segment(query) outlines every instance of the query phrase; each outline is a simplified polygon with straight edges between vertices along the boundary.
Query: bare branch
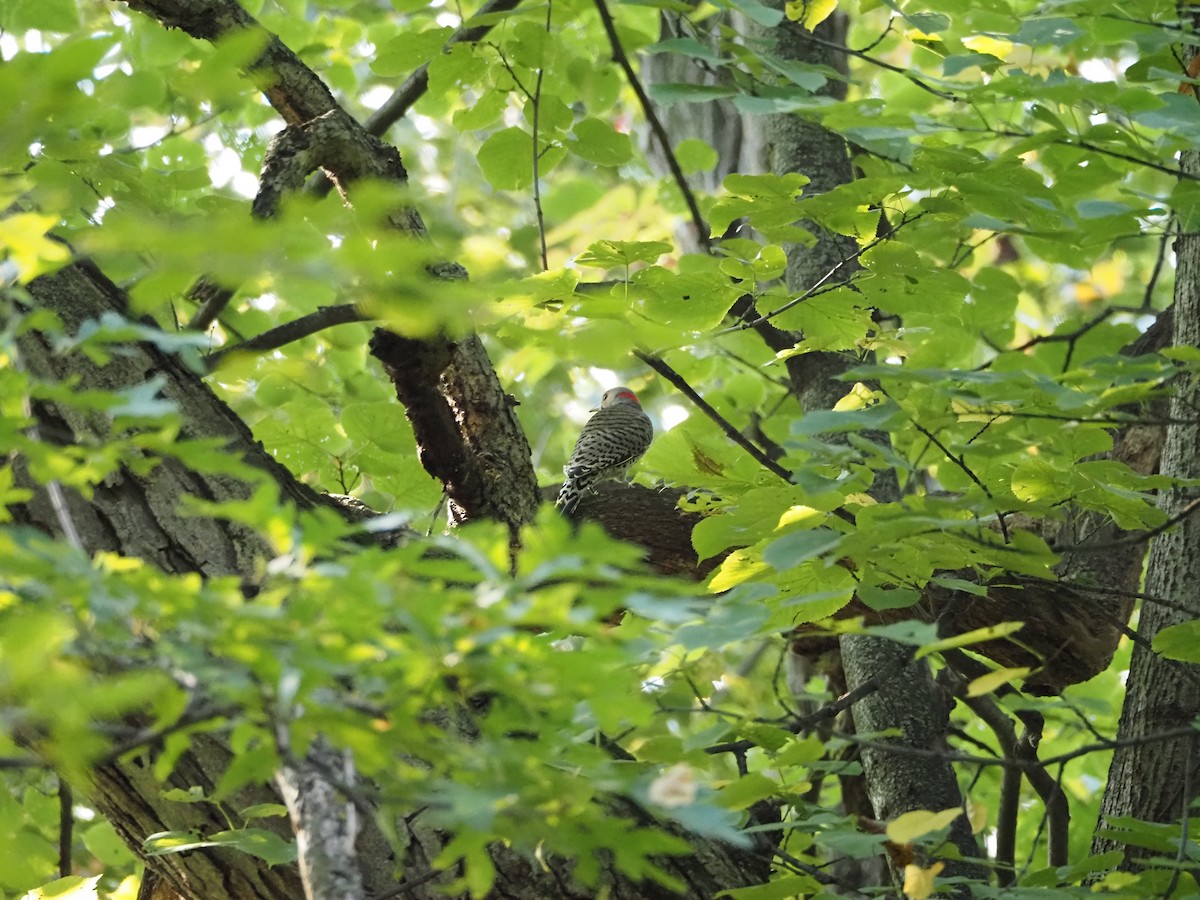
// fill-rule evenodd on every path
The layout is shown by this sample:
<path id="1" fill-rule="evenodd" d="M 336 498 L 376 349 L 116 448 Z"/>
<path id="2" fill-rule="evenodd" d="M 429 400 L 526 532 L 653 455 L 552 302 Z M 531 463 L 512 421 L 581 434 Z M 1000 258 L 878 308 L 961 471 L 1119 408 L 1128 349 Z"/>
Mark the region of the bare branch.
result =
<path id="1" fill-rule="evenodd" d="M 369 321 L 369 317 L 364 315 L 355 304 L 342 304 L 335 306 L 321 307 L 315 312 L 280 325 L 236 345 L 224 348 L 206 357 L 208 371 L 214 371 L 229 355 L 253 352 L 259 353 L 274 350 L 337 325 Z"/>
<path id="2" fill-rule="evenodd" d="M 68 877 L 73 873 L 72 854 L 74 821 L 73 806 L 73 796 L 71 788 L 67 781 L 60 775 L 58 779 L 59 823 L 59 829 L 58 852 L 59 856 L 58 869 L 60 878 Z"/>
<path id="3" fill-rule="evenodd" d="M 717 425 L 728 438 L 746 451 L 769 471 L 790 483 L 792 476 L 787 470 L 751 442 L 735 428 L 709 404 L 670 366 L 658 356 L 635 350 L 634 354 L 684 394 L 702 412 Z"/>

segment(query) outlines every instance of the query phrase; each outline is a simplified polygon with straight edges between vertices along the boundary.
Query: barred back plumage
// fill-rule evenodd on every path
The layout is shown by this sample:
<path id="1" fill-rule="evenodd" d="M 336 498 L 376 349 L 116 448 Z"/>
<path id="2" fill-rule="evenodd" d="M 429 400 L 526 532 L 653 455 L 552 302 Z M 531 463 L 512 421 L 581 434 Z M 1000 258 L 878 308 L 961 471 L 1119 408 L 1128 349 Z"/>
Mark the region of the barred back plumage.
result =
<path id="1" fill-rule="evenodd" d="M 645 453 L 653 438 L 653 428 L 634 393 L 624 386 L 606 391 L 598 409 L 585 425 L 564 470 L 565 481 L 555 504 L 567 515 L 573 514 L 584 491 L 591 490 L 596 483 L 605 479 L 623 477 L 627 469 Z"/>

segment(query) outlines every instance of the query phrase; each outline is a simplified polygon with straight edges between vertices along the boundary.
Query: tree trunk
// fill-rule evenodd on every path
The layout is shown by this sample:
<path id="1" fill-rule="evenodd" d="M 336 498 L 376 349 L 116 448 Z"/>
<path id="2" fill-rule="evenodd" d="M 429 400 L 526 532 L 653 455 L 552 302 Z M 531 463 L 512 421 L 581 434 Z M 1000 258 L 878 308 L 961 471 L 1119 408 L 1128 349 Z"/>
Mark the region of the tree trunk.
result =
<path id="1" fill-rule="evenodd" d="M 1184 514 L 1195 501 L 1195 487 L 1176 487 L 1162 493 L 1159 506 L 1169 517 L 1184 516 L 1178 525 L 1153 539 L 1144 587 L 1148 598 L 1163 598 L 1167 602 L 1143 601 L 1138 628 L 1140 639 L 1134 647 L 1117 739 L 1129 742 L 1189 725 L 1200 715 L 1200 666 L 1165 659 L 1151 650 L 1149 644 L 1163 628 L 1200 618 L 1200 517 Z M 1185 818 L 1200 786 L 1200 748 L 1193 733 L 1186 736 L 1120 746 L 1114 752 L 1101 809 L 1101 822 L 1123 816 L 1162 824 Z M 1182 480 L 1200 479 L 1200 425 L 1194 420 L 1200 399 L 1200 385 L 1194 377 L 1180 377 L 1176 383 L 1162 455 L 1161 473 Z M 1173 345 L 1200 349 L 1200 238 L 1191 230 L 1177 238 Z M 1126 853 L 1125 867 L 1133 867 L 1146 850 L 1125 844 L 1118 835 L 1097 835 L 1093 843 L 1093 854 L 1122 848 Z M 1180 154 L 1180 168 L 1194 178 L 1200 173 L 1200 152 L 1192 150 Z M 1188 47 L 1188 59 L 1196 56 L 1195 48 Z"/>
<path id="2" fill-rule="evenodd" d="M 851 691 L 886 669 L 899 669 L 881 688 L 858 701 L 852 708 L 855 731 L 876 732 L 899 728 L 901 735 L 891 740 L 901 748 L 934 749 L 943 745 L 949 709 L 924 662 L 903 663 L 911 651 L 890 641 L 865 636 L 846 636 L 839 642 L 848 687 Z M 913 810 L 941 810 L 963 804 L 951 763 L 918 759 L 880 750 L 863 752 L 864 771 L 876 818 L 889 819 Z M 772 169 L 778 174 L 799 172 L 811 178 L 805 193 L 822 193 L 850 181 L 853 176 L 847 145 L 841 138 L 796 115 L 774 116 L 768 129 Z M 846 280 L 856 266 L 844 264 L 857 247 L 853 239 L 809 226 L 817 241 L 810 247 L 795 245 L 788 249 L 787 286 L 791 292 L 801 292 L 837 270 L 834 282 Z M 788 370 L 797 398 L 805 411 L 829 409 L 845 394 L 848 386 L 837 378 L 850 367 L 844 356 L 817 351 L 789 358 Z M 802 25 L 785 21 L 774 30 L 780 56 L 846 71 L 845 55 L 829 48 L 845 44 L 846 22 L 844 15 L 833 14 L 814 33 L 823 43 L 812 42 Z M 964 815 L 953 824 L 950 838 L 964 857 L 979 857 L 979 851 Z M 900 499 L 894 472 L 877 472 L 872 495 L 882 503 Z M 949 875 L 980 875 L 979 866 L 955 861 L 946 866 Z M 799 344 L 804 336 L 776 332 L 767 341 L 781 350 L 786 339 Z M 869 440 L 886 444 L 887 435 L 868 434 Z M 844 93 L 844 83 L 836 83 L 829 91 Z"/>

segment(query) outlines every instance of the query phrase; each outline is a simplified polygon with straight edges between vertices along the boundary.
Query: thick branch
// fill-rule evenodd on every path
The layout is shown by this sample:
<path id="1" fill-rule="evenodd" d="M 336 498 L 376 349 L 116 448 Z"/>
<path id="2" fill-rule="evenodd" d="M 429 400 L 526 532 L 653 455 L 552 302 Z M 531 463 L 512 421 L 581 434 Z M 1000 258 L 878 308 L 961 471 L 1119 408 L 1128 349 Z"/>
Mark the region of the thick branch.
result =
<path id="1" fill-rule="evenodd" d="M 384 360 L 414 424 L 422 459 L 434 477 L 453 476 L 445 482 L 455 522 L 490 516 L 508 524 L 513 531 L 533 519 L 538 503 L 528 443 L 481 342 L 474 335 L 454 342 L 439 337 L 421 343 L 399 337 L 405 347 L 423 343 L 417 368 L 408 367 L 409 359 L 390 357 Z M 216 40 L 236 30 L 260 31 L 266 48 L 250 67 L 253 77 L 265 79 L 267 98 L 291 126 L 276 137 L 267 155 L 254 213 L 262 218 L 273 214 L 283 193 L 300 189 L 306 177 L 319 167 L 331 174 L 343 192 L 361 177 L 404 183 L 408 177 L 397 151 L 366 131 L 339 107 L 321 80 L 233 0 L 134 0 L 131 6 L 201 39 Z M 392 212 L 389 224 L 415 236 L 426 233 L 419 214 L 409 207 Z M 430 269 L 434 277 L 462 278 L 467 275 L 460 265 L 447 263 Z M 385 339 L 378 342 L 380 348 L 397 346 Z"/>
<path id="2" fill-rule="evenodd" d="M 279 348 L 337 325 L 361 322 L 368 320 L 353 303 L 327 307 L 321 307 L 315 312 L 278 326 L 240 343 L 220 350 L 207 357 L 206 362 L 209 370 L 215 370 L 225 358 L 231 354 L 251 352 L 261 353 Z"/>

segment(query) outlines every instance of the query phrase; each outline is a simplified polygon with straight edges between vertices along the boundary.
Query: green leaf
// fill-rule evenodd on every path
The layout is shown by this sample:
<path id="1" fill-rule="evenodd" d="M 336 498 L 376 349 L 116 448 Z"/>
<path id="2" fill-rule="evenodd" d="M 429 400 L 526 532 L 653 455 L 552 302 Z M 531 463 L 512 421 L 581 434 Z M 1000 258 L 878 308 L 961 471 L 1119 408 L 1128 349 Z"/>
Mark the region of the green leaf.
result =
<path id="1" fill-rule="evenodd" d="M 477 159 L 485 177 L 496 190 L 522 190 L 532 185 L 532 137 L 519 128 L 509 127 L 493 134 L 484 141 L 477 154 Z"/>
<path id="2" fill-rule="evenodd" d="M 903 17 L 911 26 L 927 35 L 935 34 L 946 31 L 952 26 L 950 17 L 942 13 L 926 12 L 922 13 L 906 12 Z"/>
<path id="3" fill-rule="evenodd" d="M 762 553 L 765 562 L 781 572 L 795 567 L 809 560 L 827 556 L 835 552 L 842 541 L 843 536 L 837 532 L 822 527 L 809 531 L 796 531 L 770 542 Z"/>
<path id="4" fill-rule="evenodd" d="M 748 175 L 735 173 L 725 177 L 724 186 L 731 196 L 717 202 L 710 215 L 710 224 L 715 233 L 724 231 L 734 219 L 744 217 L 757 227 L 765 231 L 783 226 L 791 226 L 800 217 L 796 202 L 809 179 L 800 174 L 774 175 Z"/>
<path id="5" fill-rule="evenodd" d="M 1058 47 L 1064 47 L 1077 40 L 1086 33 L 1073 19 L 1058 17 L 1046 17 L 1044 18 L 1024 18 L 1017 34 L 1010 36 L 1014 42 L 1033 46 L 1052 45 Z"/>
<path id="6" fill-rule="evenodd" d="M 725 890 L 715 895 L 719 898 L 731 897 L 731 900 L 791 900 L 798 897 L 816 896 L 816 892 L 820 891 L 820 884 L 808 875 L 785 875 L 772 878 L 769 882 L 749 887 Z"/>
<path id="7" fill-rule="evenodd" d="M 963 72 L 976 67 L 988 71 L 993 67 L 1000 64 L 1000 60 L 990 54 L 973 52 L 948 56 L 942 61 L 942 74 L 947 78 L 951 78 Z"/>
<path id="8" fill-rule="evenodd" d="M 758 801 L 772 796 L 780 789 L 780 785 L 763 774 L 754 772 L 743 776 L 722 788 L 717 795 L 717 803 L 728 809 L 744 809 Z"/>
<path id="9" fill-rule="evenodd" d="M 79 27 L 79 15 L 77 5 L 69 0 L 11 0 L 0 7 L 0 27 L 6 32 L 20 33 L 31 30 L 66 33 L 75 32 Z"/>
<path id="10" fill-rule="evenodd" d="M 106 866 L 114 869 L 126 866 L 134 862 L 135 857 L 110 823 L 102 820 L 81 831 L 84 845 L 90 853 Z"/>
<path id="11" fill-rule="evenodd" d="M 241 811 L 241 818 L 246 819 L 276 817 L 284 817 L 288 815 L 288 811 L 285 805 L 273 803 L 262 803 L 249 806 Z"/>
<path id="12" fill-rule="evenodd" d="M 164 791 L 162 795 L 164 799 L 176 802 L 187 803 L 207 803 L 209 801 L 202 787 L 198 786 L 192 786 L 187 789 L 173 788 Z"/>
<path id="13" fill-rule="evenodd" d="M 293 862 L 296 858 L 296 845 L 285 842 L 277 834 L 259 829 L 248 828 L 217 833 L 206 839 L 184 832 L 163 832 L 150 835 L 143 843 L 143 849 L 149 856 L 159 856 L 212 847 L 221 847 L 235 849 L 262 859 L 272 866 Z"/>
<path id="14" fill-rule="evenodd" d="M 891 587 L 883 588 L 867 584 L 861 584 L 857 591 L 857 596 L 869 607 L 877 611 L 908 608 L 917 604 L 922 598 L 921 592 L 910 588 L 898 587 Z"/>
<path id="15" fill-rule="evenodd" d="M 722 57 L 714 50 L 691 37 L 681 37 L 662 40 L 647 48 L 644 52 L 649 54 L 668 53 L 679 54 L 701 60 L 711 65 L 721 65 L 723 61 Z"/>
<path id="16" fill-rule="evenodd" d="M 1152 647 L 1155 652 L 1167 659 L 1193 663 L 1200 662 L 1200 622 L 1190 621 L 1162 628 L 1153 638 Z"/>
<path id="17" fill-rule="evenodd" d="M 575 124 L 573 131 L 576 139 L 567 143 L 567 148 L 576 155 L 590 162 L 604 166 L 619 166 L 631 160 L 633 152 L 632 143 L 628 134 L 619 133 L 608 123 L 595 118 L 585 118 Z"/>
<path id="18" fill-rule="evenodd" d="M 398 78 L 409 74 L 432 59 L 441 50 L 453 33 L 453 29 L 449 27 L 435 27 L 420 31 L 405 31 L 397 35 L 377 49 L 371 64 L 372 71 L 384 78 Z"/>
<path id="19" fill-rule="evenodd" d="M 781 22 L 784 16 L 780 10 L 762 3 L 757 0 L 729 0 L 730 5 L 759 25 L 769 28 L 776 26 Z"/>
<path id="20" fill-rule="evenodd" d="M 285 841 L 273 832 L 252 828 L 246 828 L 233 831 L 220 832 L 211 836 L 207 845 L 229 847 L 262 859 L 272 866 L 294 862 L 297 854 L 295 845 Z"/>
<path id="21" fill-rule="evenodd" d="M 681 332 L 707 330 L 719 325 L 742 293 L 737 286 L 703 273 L 681 275 L 659 266 L 650 266 L 635 272 L 631 280 L 638 289 L 635 295 L 640 301 L 640 310 L 648 319 L 676 328 Z"/>
<path id="22" fill-rule="evenodd" d="M 578 265 L 607 269 L 619 266 L 627 267 L 636 262 L 653 263 L 662 255 L 672 250 L 672 244 L 661 241 L 640 242 L 636 241 L 618 241 L 606 240 L 591 244 L 584 253 L 580 254 L 575 260 Z"/>
<path id="23" fill-rule="evenodd" d="M 676 158 L 685 174 L 691 174 L 711 170 L 717 165 L 719 158 L 717 152 L 706 141 L 696 138 L 689 138 L 679 143 L 675 149 Z"/>

